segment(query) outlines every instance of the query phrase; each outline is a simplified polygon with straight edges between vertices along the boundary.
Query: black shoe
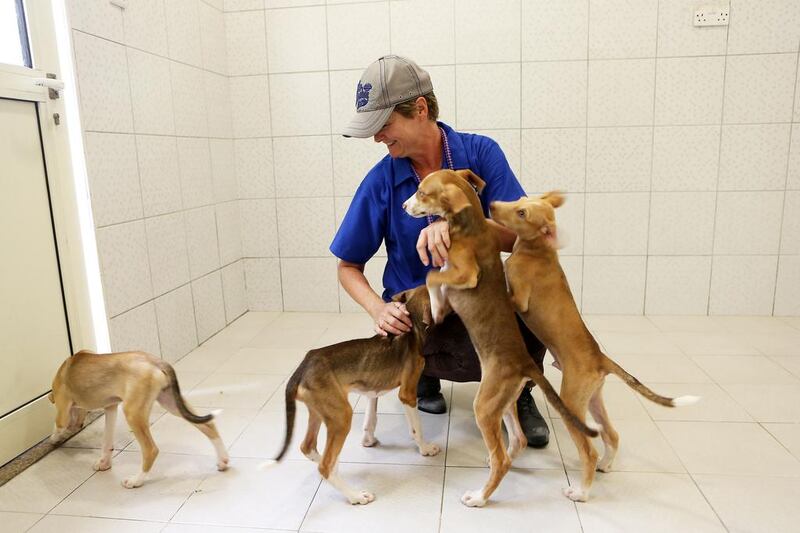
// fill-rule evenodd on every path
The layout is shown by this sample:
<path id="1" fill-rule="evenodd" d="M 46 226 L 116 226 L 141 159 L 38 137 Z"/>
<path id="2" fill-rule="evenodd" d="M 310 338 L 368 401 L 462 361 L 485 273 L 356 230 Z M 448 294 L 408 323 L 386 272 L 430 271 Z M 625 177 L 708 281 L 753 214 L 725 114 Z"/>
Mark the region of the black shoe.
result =
<path id="1" fill-rule="evenodd" d="M 446 403 L 444 397 L 440 392 L 433 393 L 435 394 L 419 397 L 417 399 L 417 407 L 420 411 L 432 414 L 442 414 L 446 413 Z"/>
<path id="2" fill-rule="evenodd" d="M 529 447 L 542 448 L 548 445 L 550 431 L 543 417 L 537 408 L 530 391 L 524 388 L 517 401 L 517 409 L 520 422 L 523 432 L 527 439 Z"/>

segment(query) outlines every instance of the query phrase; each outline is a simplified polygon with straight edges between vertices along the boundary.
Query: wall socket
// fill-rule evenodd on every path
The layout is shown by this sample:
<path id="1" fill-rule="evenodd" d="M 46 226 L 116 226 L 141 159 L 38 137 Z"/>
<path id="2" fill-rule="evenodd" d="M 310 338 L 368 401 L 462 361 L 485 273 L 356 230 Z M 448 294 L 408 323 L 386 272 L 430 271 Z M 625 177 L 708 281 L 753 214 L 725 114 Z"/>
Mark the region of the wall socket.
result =
<path id="1" fill-rule="evenodd" d="M 729 6 L 725 6 L 721 7 L 717 6 L 707 6 L 696 10 L 694 16 L 694 26 L 727 26 L 729 22 Z"/>

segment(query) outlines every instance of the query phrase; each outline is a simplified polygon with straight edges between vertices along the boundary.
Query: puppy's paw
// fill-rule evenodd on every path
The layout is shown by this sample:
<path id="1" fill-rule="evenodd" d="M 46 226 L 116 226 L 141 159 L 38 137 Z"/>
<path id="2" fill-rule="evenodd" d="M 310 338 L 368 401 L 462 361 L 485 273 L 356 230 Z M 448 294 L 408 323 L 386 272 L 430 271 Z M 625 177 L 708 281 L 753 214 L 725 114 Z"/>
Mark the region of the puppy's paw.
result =
<path id="1" fill-rule="evenodd" d="M 465 492 L 461 498 L 461 502 L 465 505 L 469 507 L 483 507 L 487 501 L 483 497 L 482 489 L 475 491 L 469 491 Z"/>
<path id="2" fill-rule="evenodd" d="M 62 443 L 64 439 L 64 435 L 63 431 L 58 433 L 53 433 L 49 438 L 49 442 L 54 445 L 57 445 Z"/>
<path id="3" fill-rule="evenodd" d="M 218 459 L 217 466 L 217 470 L 220 471 L 224 471 L 228 469 L 229 467 L 229 461 L 230 461 L 229 457 L 221 457 L 223 458 Z"/>
<path id="4" fill-rule="evenodd" d="M 563 494 L 568 498 L 573 501 L 580 502 L 586 502 L 588 499 L 588 493 L 583 491 L 582 488 L 576 487 L 567 487 L 562 490 Z"/>
<path id="5" fill-rule="evenodd" d="M 373 434 L 364 433 L 361 442 L 362 446 L 367 447 L 372 447 L 380 443 L 378 440 Z"/>
<path id="6" fill-rule="evenodd" d="M 97 471 L 103 471 L 107 470 L 111 468 L 111 457 L 102 457 L 96 461 L 93 465 L 93 469 Z"/>
<path id="7" fill-rule="evenodd" d="M 140 474 L 128 478 L 122 481 L 122 486 L 126 488 L 131 489 L 139 487 L 143 484 L 144 480 L 144 476 Z"/>
<path id="8" fill-rule="evenodd" d="M 419 446 L 419 451 L 422 456 L 434 456 L 441 452 L 440 448 L 437 444 L 433 443 L 424 443 Z"/>
<path id="9" fill-rule="evenodd" d="M 365 505 L 375 500 L 375 495 L 367 491 L 361 491 L 348 499 L 352 505 Z"/>
<path id="10" fill-rule="evenodd" d="M 308 459 L 315 463 L 319 464 L 320 460 L 321 460 L 321 456 L 318 451 L 314 450 L 313 450 L 305 454 Z"/>

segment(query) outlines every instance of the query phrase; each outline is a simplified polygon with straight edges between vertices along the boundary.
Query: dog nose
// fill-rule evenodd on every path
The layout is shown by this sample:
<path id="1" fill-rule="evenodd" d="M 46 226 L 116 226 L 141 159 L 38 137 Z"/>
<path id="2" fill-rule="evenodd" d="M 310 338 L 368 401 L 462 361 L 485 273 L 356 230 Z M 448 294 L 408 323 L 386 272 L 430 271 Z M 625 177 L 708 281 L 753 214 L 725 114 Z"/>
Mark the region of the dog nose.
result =
<path id="1" fill-rule="evenodd" d="M 402 205 L 403 210 L 406 210 L 407 208 L 407 202 L 404 202 Z"/>

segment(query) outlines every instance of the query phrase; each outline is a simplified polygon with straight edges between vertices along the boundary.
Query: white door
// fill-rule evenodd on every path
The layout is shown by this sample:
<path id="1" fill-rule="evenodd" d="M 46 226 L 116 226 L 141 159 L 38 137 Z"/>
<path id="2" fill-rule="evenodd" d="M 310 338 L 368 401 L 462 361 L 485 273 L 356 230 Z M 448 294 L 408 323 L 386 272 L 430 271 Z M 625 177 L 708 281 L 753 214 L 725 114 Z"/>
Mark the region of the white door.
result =
<path id="1" fill-rule="evenodd" d="M 47 436 L 53 426 L 53 411 L 46 399 L 54 375 L 59 365 L 72 353 L 66 304 L 61 276 L 45 149 L 53 117 L 48 106 L 50 91 L 36 83 L 45 83 L 46 73 L 33 68 L 20 0 L 0 0 L 0 136 L 0 289 L 0 391 L 0 466 Z"/>

